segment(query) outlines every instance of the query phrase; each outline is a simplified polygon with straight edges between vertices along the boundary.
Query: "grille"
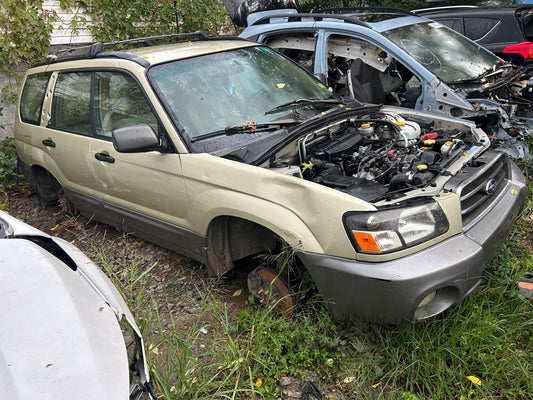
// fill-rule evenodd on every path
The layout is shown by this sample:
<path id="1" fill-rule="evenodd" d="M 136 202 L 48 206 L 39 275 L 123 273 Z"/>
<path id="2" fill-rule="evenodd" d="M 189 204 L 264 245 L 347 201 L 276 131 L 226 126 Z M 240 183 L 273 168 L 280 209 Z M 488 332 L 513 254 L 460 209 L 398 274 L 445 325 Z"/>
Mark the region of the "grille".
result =
<path id="1" fill-rule="evenodd" d="M 451 190 L 460 196 L 463 227 L 465 228 L 483 214 L 485 210 L 489 210 L 493 202 L 497 200 L 499 196 L 505 189 L 508 184 L 508 160 L 506 154 L 494 151 L 488 151 L 475 160 L 460 173 L 455 176 L 445 185 L 445 189 Z"/>

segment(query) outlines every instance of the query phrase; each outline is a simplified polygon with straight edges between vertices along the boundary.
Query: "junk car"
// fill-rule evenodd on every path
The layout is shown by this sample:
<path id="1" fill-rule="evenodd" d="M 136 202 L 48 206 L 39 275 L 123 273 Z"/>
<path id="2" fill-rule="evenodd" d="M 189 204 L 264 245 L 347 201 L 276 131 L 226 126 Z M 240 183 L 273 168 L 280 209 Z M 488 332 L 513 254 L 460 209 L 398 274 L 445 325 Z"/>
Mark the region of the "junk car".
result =
<path id="1" fill-rule="evenodd" d="M 236 38 L 212 38 L 200 32 L 99 44 L 52 54 L 45 62 L 29 69 L 22 85 L 15 125 L 16 146 L 23 171 L 34 183 L 42 205 L 54 205 L 62 197 L 70 209 L 204 262 L 209 276 L 222 277 L 234 269 L 236 261 L 254 257 L 263 261 L 249 274 L 249 290 L 259 297 L 273 286 L 282 297 L 294 298 L 306 273 L 310 275 L 332 314 L 339 318 L 363 318 L 390 322 L 431 317 L 459 302 L 479 285 L 484 267 L 505 239 L 525 200 L 525 180 L 519 168 L 504 153 L 492 150 L 490 137 L 472 122 L 398 107 L 363 104 L 339 98 L 319 80 L 286 57 L 264 45 Z M 287 268 L 275 255 L 293 254 Z"/>
<path id="2" fill-rule="evenodd" d="M 229 0 L 225 3 L 243 3 L 235 8 L 227 7 L 236 23 L 246 26 L 240 37 L 264 43 L 282 52 L 320 78 L 326 84 L 339 94 L 352 97 L 362 102 L 395 105 L 448 116 L 473 120 L 491 136 L 494 147 L 506 152 L 513 158 L 530 159 L 530 152 L 523 138 L 532 134 L 533 122 L 532 99 L 533 83 L 529 69 L 505 62 L 483 47 L 446 26 L 404 10 L 385 8 L 342 8 L 319 10 L 313 13 L 301 14 L 294 8 L 270 10 L 271 2 Z M 294 3 L 289 0 L 287 7 Z"/>
<path id="3" fill-rule="evenodd" d="M 146 400 L 155 398 L 146 361 L 143 339 L 132 315 L 118 291 L 104 273 L 73 245 L 61 239 L 50 236 L 0 211 L 0 304 L 4 320 L 0 326 L 0 355 L 2 359 L 0 375 L 0 385 L 4 398 L 17 399 L 113 399 Z M 125 339 L 131 347 L 136 349 L 131 372 Z M 124 336 L 119 320 L 130 329 L 131 335 Z M 132 373 L 138 376 L 130 381 Z"/>

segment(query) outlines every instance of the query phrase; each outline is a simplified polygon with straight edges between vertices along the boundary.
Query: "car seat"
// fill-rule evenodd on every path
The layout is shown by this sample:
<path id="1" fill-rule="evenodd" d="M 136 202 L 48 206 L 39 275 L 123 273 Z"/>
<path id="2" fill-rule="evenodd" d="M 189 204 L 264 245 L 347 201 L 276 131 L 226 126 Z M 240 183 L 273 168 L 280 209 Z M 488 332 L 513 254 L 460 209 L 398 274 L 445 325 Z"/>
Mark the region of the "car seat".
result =
<path id="1" fill-rule="evenodd" d="M 399 77 L 395 77 L 380 71 L 363 62 L 360 58 L 353 60 L 348 72 L 348 83 L 350 94 L 354 99 L 364 103 L 381 104 L 385 103 L 387 95 L 400 89 L 404 82 Z"/>

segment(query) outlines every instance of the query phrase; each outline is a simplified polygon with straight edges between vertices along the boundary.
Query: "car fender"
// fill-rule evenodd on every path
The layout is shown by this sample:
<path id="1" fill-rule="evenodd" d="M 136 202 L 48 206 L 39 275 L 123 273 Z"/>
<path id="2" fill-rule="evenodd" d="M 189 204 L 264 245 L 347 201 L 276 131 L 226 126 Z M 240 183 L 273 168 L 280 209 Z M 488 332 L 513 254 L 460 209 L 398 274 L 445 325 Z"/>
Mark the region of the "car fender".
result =
<path id="1" fill-rule="evenodd" d="M 348 194 L 290 175 L 260 167 L 253 166 L 203 153 L 181 157 L 188 199 L 190 205 L 188 218 L 191 228 L 201 234 L 207 235 L 210 223 L 217 217 L 232 216 L 248 220 L 263 226 L 278 235 L 290 245 L 302 250 L 321 253 L 327 251 L 340 256 L 354 257 L 355 254 L 343 227 L 342 216 L 346 211 L 374 211 L 375 207 L 364 201 Z"/>

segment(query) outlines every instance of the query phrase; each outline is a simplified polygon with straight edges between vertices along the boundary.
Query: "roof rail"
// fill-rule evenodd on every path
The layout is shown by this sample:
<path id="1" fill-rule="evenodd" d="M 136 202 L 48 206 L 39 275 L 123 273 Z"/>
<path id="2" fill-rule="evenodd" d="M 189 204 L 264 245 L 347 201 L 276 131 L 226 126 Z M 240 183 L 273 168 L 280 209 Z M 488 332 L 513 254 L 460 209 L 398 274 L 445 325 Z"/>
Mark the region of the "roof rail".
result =
<path id="1" fill-rule="evenodd" d="M 407 10 L 397 8 L 381 7 L 374 7 L 369 6 L 365 7 L 344 7 L 330 8 L 318 9 L 312 13 L 351 13 L 362 12 L 362 13 L 374 11 L 378 13 L 385 14 L 408 15 L 416 15 L 411 12 Z"/>
<path id="2" fill-rule="evenodd" d="M 54 51 L 49 53 L 45 61 L 36 65 L 48 64 L 61 61 L 67 61 L 79 59 L 95 58 L 109 47 L 115 49 L 119 47 L 139 45 L 139 47 L 150 46 L 154 45 L 153 41 L 165 40 L 171 42 L 178 38 L 189 37 L 196 37 L 197 40 L 206 40 L 213 39 L 205 32 L 201 30 L 189 33 L 171 34 L 130 39 L 110 42 L 96 42 L 89 45 L 73 47 Z M 108 52 L 113 56 L 119 56 L 117 51 Z M 131 59 L 131 55 L 124 57 Z"/>
<path id="3" fill-rule="evenodd" d="M 369 25 L 364 22 L 359 20 L 352 16 L 338 15 L 326 14 L 328 13 L 320 14 L 316 13 L 298 13 L 297 14 L 291 13 L 268 15 L 258 19 L 251 25 L 254 26 L 254 25 L 269 24 L 271 19 L 287 18 L 287 22 L 301 21 L 306 18 L 311 18 L 316 21 L 320 21 L 324 19 L 334 19 L 341 20 L 347 23 L 351 23 L 362 26 L 369 27 Z"/>

